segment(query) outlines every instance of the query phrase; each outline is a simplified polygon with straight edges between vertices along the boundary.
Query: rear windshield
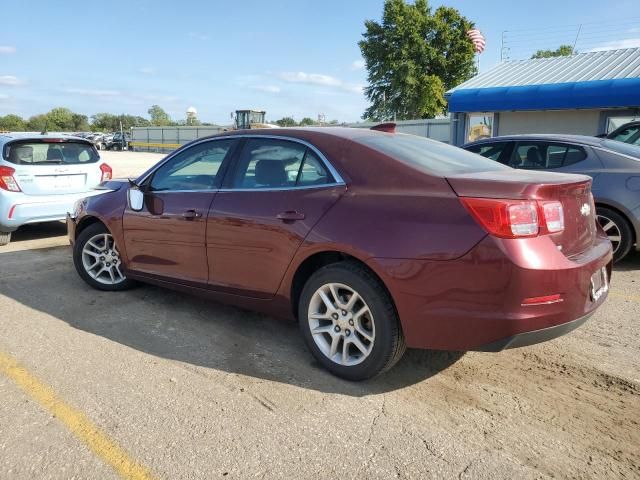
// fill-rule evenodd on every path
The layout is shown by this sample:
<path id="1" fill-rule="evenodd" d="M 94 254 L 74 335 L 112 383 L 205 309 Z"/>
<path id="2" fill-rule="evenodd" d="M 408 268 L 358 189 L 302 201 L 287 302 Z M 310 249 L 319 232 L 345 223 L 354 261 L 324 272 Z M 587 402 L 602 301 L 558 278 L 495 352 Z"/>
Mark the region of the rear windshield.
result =
<path id="1" fill-rule="evenodd" d="M 433 140 L 412 135 L 402 134 L 382 134 L 380 135 L 368 135 L 357 138 L 355 141 L 381 152 L 409 165 L 431 174 L 445 176 L 454 174 L 487 171 L 502 170 L 510 168 L 499 163 L 474 153 Z"/>
<path id="2" fill-rule="evenodd" d="M 93 146 L 77 142 L 67 140 L 60 142 L 24 141 L 12 142 L 6 145 L 3 152 L 3 158 L 12 163 L 22 165 L 30 164 L 35 165 L 76 164 L 94 163 L 98 161 L 99 157 Z"/>
<path id="3" fill-rule="evenodd" d="M 634 157 L 635 159 L 640 160 L 640 146 L 630 144 L 615 140 L 602 140 L 602 146 L 614 152 Z"/>

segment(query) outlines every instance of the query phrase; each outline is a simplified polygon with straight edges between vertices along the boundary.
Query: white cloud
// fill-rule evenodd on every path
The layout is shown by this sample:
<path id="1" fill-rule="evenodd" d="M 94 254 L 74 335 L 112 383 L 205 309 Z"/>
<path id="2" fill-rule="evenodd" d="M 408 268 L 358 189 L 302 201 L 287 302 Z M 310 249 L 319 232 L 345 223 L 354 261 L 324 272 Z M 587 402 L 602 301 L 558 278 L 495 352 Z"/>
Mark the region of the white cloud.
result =
<path id="1" fill-rule="evenodd" d="M 292 83 L 296 83 L 322 86 L 341 89 L 341 90 L 352 93 L 362 93 L 362 85 L 346 83 L 335 77 L 323 74 L 299 72 L 282 72 L 277 75 L 281 80 Z"/>
<path id="2" fill-rule="evenodd" d="M 138 72 L 147 75 L 151 75 L 155 73 L 155 69 L 151 67 L 143 67 L 138 69 Z"/>
<path id="3" fill-rule="evenodd" d="M 99 90 L 93 89 L 73 88 L 70 88 L 63 90 L 67 93 L 85 96 L 106 97 L 110 97 L 117 96 L 121 95 L 121 92 L 113 90 Z"/>
<path id="4" fill-rule="evenodd" d="M 626 39 L 609 42 L 604 43 L 591 48 L 585 51 L 589 52 L 607 50 L 621 49 L 632 48 L 636 48 L 640 47 L 640 38 L 630 38 Z"/>
<path id="5" fill-rule="evenodd" d="M 0 46 L 0 54 L 12 54 L 16 52 L 16 48 L 13 46 Z"/>
<path id="6" fill-rule="evenodd" d="M 0 75 L 0 85 L 9 86 L 17 86 L 22 84 L 23 83 L 21 80 L 14 76 L 10 75 Z"/>
<path id="7" fill-rule="evenodd" d="M 281 92 L 281 88 L 275 85 L 255 85 L 250 87 L 254 89 L 265 92 L 272 93 L 279 93 Z"/>
<path id="8" fill-rule="evenodd" d="M 207 35 L 194 32 L 190 32 L 189 34 L 188 32 L 188 37 L 202 41 L 206 41 L 210 39 L 211 38 Z"/>
<path id="9" fill-rule="evenodd" d="M 9 98 L 9 96 L 5 94 L 0 94 L 0 100 L 5 100 Z"/>
<path id="10" fill-rule="evenodd" d="M 353 62 L 352 63 L 350 67 L 351 70 L 361 70 L 365 68 L 365 61 L 362 59 L 360 59 Z"/>

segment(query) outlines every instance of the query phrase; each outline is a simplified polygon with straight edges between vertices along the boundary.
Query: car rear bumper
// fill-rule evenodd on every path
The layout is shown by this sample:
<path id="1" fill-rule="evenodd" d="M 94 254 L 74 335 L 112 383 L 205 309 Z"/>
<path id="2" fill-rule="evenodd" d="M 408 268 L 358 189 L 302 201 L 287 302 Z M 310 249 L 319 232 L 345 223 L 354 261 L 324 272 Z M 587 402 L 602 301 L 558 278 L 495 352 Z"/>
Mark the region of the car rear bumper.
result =
<path id="1" fill-rule="evenodd" d="M 493 351 L 536 343 L 567 333 L 580 325 L 606 300 L 607 292 L 595 300 L 591 294 L 591 276 L 605 267 L 610 280 L 612 257 L 610 241 L 600 231 L 593 246 L 581 255 L 568 259 L 549 238 L 539 237 L 515 241 L 499 240 L 488 236 L 462 258 L 449 261 L 408 260 L 404 259 L 370 259 L 368 263 L 380 276 L 391 292 L 401 322 L 407 345 L 413 348 L 468 351 L 473 350 Z M 554 303 L 526 304 L 525 299 L 560 294 L 560 300 Z"/>
<path id="2" fill-rule="evenodd" d="M 94 190 L 84 192 L 76 193 L 75 194 L 36 196 L 19 193 L 5 195 L 4 191 L 0 198 L 0 230 L 5 231 L 14 231 L 19 227 L 26 224 L 53 221 L 65 220 L 67 213 L 72 211 L 75 203 L 78 200 L 95 194 Z"/>
<path id="3" fill-rule="evenodd" d="M 475 348 L 476 351 L 493 352 L 497 352 L 506 349 L 517 348 L 532 345 L 550 340 L 566 334 L 574 330 L 583 324 L 593 315 L 594 311 L 591 312 L 577 319 L 557 325 L 536 330 L 516 334 Z"/>

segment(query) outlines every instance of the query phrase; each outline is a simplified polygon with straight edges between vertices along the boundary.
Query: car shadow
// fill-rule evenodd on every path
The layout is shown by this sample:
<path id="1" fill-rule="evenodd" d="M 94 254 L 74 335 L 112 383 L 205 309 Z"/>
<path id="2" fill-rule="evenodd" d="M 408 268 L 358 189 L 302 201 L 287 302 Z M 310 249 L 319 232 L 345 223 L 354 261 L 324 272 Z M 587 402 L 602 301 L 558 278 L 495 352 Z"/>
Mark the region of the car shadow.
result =
<path id="1" fill-rule="evenodd" d="M 281 320 L 166 289 L 145 285 L 126 292 L 102 292 L 91 289 L 78 276 L 73 268 L 70 247 L 56 247 L 0 254 L 0 266 L 10 274 L 5 278 L 0 274 L 0 294 L 24 305 L 62 320 L 72 327 L 154 356 L 198 367 L 198 373 L 207 376 L 209 369 L 283 383 L 329 393 L 362 396 L 400 389 L 423 381 L 447 369 L 462 357 L 464 353 L 408 350 L 402 360 L 391 370 L 371 380 L 362 382 L 348 382 L 332 376 L 316 362 L 307 348 L 294 322 Z"/>
<path id="2" fill-rule="evenodd" d="M 11 242 L 28 241 L 60 236 L 66 236 L 67 232 L 65 223 L 60 221 L 56 221 L 54 222 L 50 222 L 34 224 L 29 224 L 22 226 L 12 234 Z"/>
<path id="3" fill-rule="evenodd" d="M 627 256 L 618 262 L 614 266 L 614 271 L 631 271 L 640 270 L 640 251 L 631 251 Z"/>

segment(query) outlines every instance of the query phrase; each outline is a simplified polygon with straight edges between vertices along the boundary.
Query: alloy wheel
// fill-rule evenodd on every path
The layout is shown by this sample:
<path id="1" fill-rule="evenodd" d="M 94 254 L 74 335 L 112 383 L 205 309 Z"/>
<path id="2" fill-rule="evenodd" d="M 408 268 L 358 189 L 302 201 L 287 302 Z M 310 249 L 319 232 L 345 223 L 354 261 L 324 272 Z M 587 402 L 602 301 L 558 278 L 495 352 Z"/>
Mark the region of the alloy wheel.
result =
<path id="1" fill-rule="evenodd" d="M 604 231 L 607 235 L 612 244 L 613 250 L 614 255 L 619 248 L 621 244 L 622 237 L 620 229 L 618 225 L 612 220 L 604 215 L 598 214 L 597 219 L 600 225 Z"/>
<path id="2" fill-rule="evenodd" d="M 107 285 L 116 285 L 126 280 L 121 268 L 121 260 L 112 235 L 105 233 L 101 233 L 90 238 L 85 244 L 82 250 L 82 263 L 85 270 L 89 276 L 98 282 Z"/>
<path id="3" fill-rule="evenodd" d="M 308 321 L 313 340 L 323 354 L 332 361 L 340 365 L 349 366 L 360 364 L 371 354 L 375 339 L 375 325 L 372 312 L 362 297 L 352 288 L 346 285 L 338 283 L 329 283 L 318 288 L 311 298 L 308 311 Z"/>

